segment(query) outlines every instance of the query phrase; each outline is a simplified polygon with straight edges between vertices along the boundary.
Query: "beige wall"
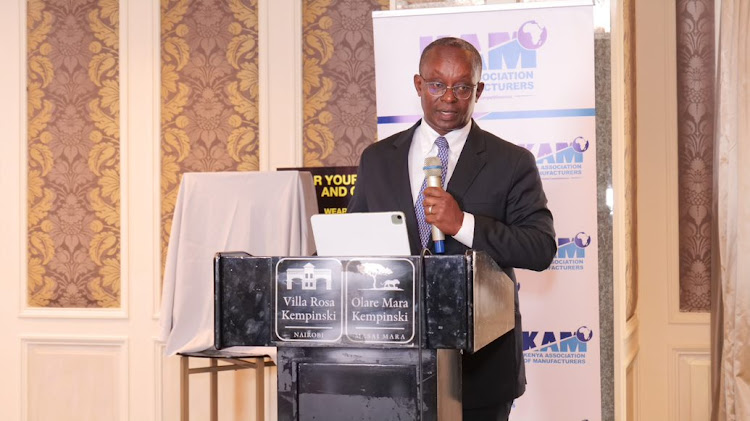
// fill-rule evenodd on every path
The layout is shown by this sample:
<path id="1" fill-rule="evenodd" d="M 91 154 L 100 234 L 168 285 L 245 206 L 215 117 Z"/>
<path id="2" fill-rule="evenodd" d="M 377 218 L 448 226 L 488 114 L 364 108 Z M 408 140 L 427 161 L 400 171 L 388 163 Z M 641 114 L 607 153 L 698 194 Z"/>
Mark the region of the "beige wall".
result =
<path id="1" fill-rule="evenodd" d="M 637 156 L 637 185 L 638 197 L 637 212 L 638 260 L 639 264 L 637 317 L 640 322 L 638 332 L 639 351 L 634 376 L 635 420 L 706 420 L 709 408 L 709 318 L 707 313 L 684 313 L 680 311 L 678 197 L 677 164 L 675 2 L 669 1 L 636 0 Z"/>

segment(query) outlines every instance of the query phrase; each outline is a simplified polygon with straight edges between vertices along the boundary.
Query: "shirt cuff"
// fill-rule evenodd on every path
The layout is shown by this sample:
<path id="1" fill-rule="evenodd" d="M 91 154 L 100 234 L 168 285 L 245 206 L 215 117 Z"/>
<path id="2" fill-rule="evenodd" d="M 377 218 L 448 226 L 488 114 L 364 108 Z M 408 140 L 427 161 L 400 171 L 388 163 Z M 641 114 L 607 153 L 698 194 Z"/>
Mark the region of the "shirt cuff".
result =
<path id="1" fill-rule="evenodd" d="M 472 248 L 474 232 L 475 223 L 475 219 L 473 215 L 467 212 L 463 212 L 464 216 L 463 222 L 461 227 L 457 233 L 452 237 L 469 248 Z"/>

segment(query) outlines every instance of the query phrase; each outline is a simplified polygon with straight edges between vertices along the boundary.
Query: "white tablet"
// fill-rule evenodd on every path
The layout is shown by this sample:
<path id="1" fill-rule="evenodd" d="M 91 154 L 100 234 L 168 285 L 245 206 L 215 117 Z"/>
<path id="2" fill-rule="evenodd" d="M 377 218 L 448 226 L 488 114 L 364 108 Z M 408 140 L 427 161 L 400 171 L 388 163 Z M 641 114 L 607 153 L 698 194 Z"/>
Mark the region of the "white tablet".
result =
<path id="1" fill-rule="evenodd" d="M 410 256 L 410 248 L 405 218 L 403 212 L 372 212 L 370 213 L 324 214 L 312 215 L 311 222 L 318 256 Z"/>

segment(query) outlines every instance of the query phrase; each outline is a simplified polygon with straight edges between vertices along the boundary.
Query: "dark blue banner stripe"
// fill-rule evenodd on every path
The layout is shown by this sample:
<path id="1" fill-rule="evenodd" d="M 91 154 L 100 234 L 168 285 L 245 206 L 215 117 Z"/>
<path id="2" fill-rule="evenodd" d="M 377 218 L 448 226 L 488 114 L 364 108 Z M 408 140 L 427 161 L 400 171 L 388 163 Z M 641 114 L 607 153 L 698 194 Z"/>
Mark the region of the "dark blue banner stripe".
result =
<path id="1" fill-rule="evenodd" d="M 382 117 L 378 117 L 377 124 L 384 124 L 405 123 L 414 123 L 419 120 L 422 116 L 384 116 Z"/>

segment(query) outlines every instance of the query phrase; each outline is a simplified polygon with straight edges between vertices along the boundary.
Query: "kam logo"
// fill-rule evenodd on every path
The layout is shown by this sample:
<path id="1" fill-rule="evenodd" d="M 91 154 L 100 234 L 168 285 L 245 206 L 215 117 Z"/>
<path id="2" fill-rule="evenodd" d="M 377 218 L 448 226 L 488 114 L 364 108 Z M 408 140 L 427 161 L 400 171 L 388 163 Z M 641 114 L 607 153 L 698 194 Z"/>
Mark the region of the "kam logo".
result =
<path id="1" fill-rule="evenodd" d="M 483 96 L 496 97 L 531 94 L 534 89 L 535 70 L 538 66 L 537 51 L 546 43 L 548 36 L 547 29 L 535 20 L 530 20 L 523 23 L 512 31 L 495 32 L 478 34 L 463 34 L 459 37 L 475 46 L 482 56 L 483 65 L 482 80 L 485 84 Z M 420 53 L 431 42 L 438 38 L 446 37 L 442 36 L 420 36 Z"/>
<path id="2" fill-rule="evenodd" d="M 584 269 L 585 265 L 586 249 L 591 243 L 591 236 L 584 232 L 579 232 L 573 238 L 557 237 L 558 249 L 557 254 L 549 268 L 550 270 L 565 271 L 580 271 Z"/>
<path id="3" fill-rule="evenodd" d="M 593 331 L 586 326 L 582 326 L 574 331 L 562 331 L 558 332 L 550 331 L 523 331 L 523 343 L 524 359 L 526 363 L 535 364 L 542 364 L 565 365 L 585 364 L 588 348 L 588 343 L 593 337 Z"/>
<path id="4" fill-rule="evenodd" d="M 578 136 L 569 142 L 565 141 L 552 143 L 524 144 L 518 144 L 534 154 L 539 171 L 542 179 L 550 179 L 581 178 L 583 174 L 584 153 L 590 148 L 590 142 L 584 136 Z"/>

